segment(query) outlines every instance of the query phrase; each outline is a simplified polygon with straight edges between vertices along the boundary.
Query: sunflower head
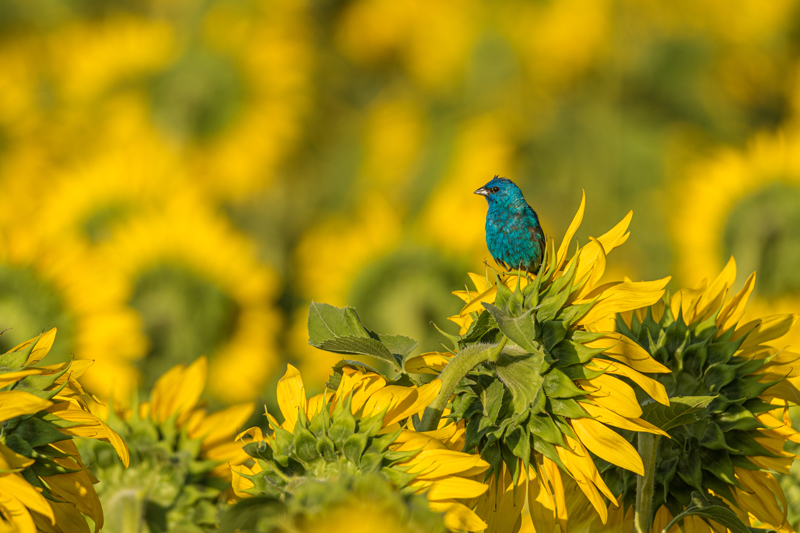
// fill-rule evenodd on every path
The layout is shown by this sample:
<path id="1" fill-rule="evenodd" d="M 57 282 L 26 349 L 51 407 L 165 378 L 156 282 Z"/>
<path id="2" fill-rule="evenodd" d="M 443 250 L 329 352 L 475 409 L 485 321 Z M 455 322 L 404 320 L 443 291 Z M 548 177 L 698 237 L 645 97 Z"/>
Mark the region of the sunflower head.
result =
<path id="1" fill-rule="evenodd" d="M 72 438 L 87 437 L 109 443 L 109 461 L 118 465 L 117 455 L 128 466 L 128 449 L 118 435 L 88 410 L 88 403 L 93 401 L 76 379 L 92 364 L 87 361 L 73 361 L 47 366 L 38 363 L 49 353 L 57 331 L 52 329 L 0 355 L 0 515 L 2 524 L 14 531 L 33 531 L 37 529 L 54 533 L 89 532 L 86 517 L 91 519 L 96 531 L 104 526 L 104 513 L 93 484 L 99 482 L 86 467 Z M 76 529 L 66 529 L 65 524 L 73 524 Z"/>
<path id="2" fill-rule="evenodd" d="M 292 497 L 288 499 L 263 495 L 242 500 L 236 503 L 221 516 L 220 529 L 222 533 L 276 532 L 289 530 L 307 533 L 371 533 L 377 531 L 392 533 L 443 533 L 447 531 L 442 514 L 431 509 L 423 496 L 415 495 L 407 491 L 400 491 L 382 475 L 374 473 L 359 475 L 344 474 L 338 477 L 302 479 L 292 490 Z"/>
<path id="3" fill-rule="evenodd" d="M 741 291 L 725 301 L 736 274 L 735 262 L 731 259 L 727 266 L 713 282 L 682 290 L 647 308 L 621 314 L 617 318 L 618 331 L 644 348 L 658 361 L 670 369 L 672 373 L 653 375 L 665 388 L 673 403 L 669 411 L 649 404 L 645 406 L 646 418 L 667 430 L 671 439 L 659 439 L 659 459 L 655 480 L 654 507 L 657 519 L 676 515 L 692 504 L 692 492 L 698 492 L 708 498 L 720 497 L 748 523 L 759 521 L 776 528 L 785 525 L 786 500 L 771 472 L 787 474 L 795 456 L 782 450 L 787 440 L 800 441 L 800 435 L 793 430 L 785 408 L 797 401 L 797 390 L 789 378 L 798 372 L 790 365 L 800 359 L 800 354 L 771 346 L 791 329 L 797 318 L 791 315 L 767 317 L 740 324 L 755 281 L 755 275 L 750 276 Z M 604 475 L 614 491 L 623 493 L 623 499 L 633 501 L 636 482 L 632 476 L 612 467 Z M 686 396 L 707 398 L 704 409 L 683 417 L 679 424 L 668 421 L 681 413 L 682 398 Z"/>
<path id="4" fill-rule="evenodd" d="M 252 403 L 237 405 L 212 413 L 200 400 L 207 379 L 207 363 L 204 357 L 187 366 L 177 365 L 159 378 L 154 387 L 149 401 L 140 403 L 134 398 L 132 408 L 124 410 L 109 409 L 105 416 L 106 420 L 129 444 L 132 457 L 131 467 L 125 472 L 110 460 L 108 447 L 100 445 L 86 446 L 87 456 L 91 458 L 92 469 L 104 482 L 98 494 L 110 513 L 109 530 L 123 531 L 123 521 L 135 517 L 136 523 L 152 528 L 165 519 L 174 527 L 183 527 L 202 531 L 214 529 L 218 507 L 230 487 L 230 464 L 240 464 L 249 458 L 233 441 L 236 431 L 250 416 L 253 410 Z"/>
<path id="5" fill-rule="evenodd" d="M 658 402 L 668 403 L 664 387 L 641 372 L 668 372 L 667 368 L 653 360 L 641 347 L 613 331 L 613 314 L 659 301 L 668 279 L 649 282 L 619 281 L 599 284 L 605 270 L 607 254 L 627 240 L 630 214 L 608 232 L 579 249 L 568 260 L 569 245 L 583 217 L 585 198 L 559 247 L 549 240 L 540 272 L 535 277 L 521 271 L 486 277 L 470 274 L 476 289 L 456 292 L 466 303 L 459 315 L 449 318 L 461 327 L 460 334 L 448 336 L 452 342 L 451 353 L 427 353 L 405 360 L 407 372 L 440 373 L 446 383 L 452 368 L 470 369 L 455 387 L 447 405 L 451 422 L 465 424 L 464 452 L 477 451 L 491 465 L 492 487 L 476 506 L 481 517 L 504 531 L 518 529 L 527 489 L 528 507 L 565 527 L 568 513 L 563 493 L 562 471 L 574 480 L 605 522 L 607 515 L 606 499 L 616 502 L 614 495 L 601 478 L 593 455 L 636 473 L 643 473 L 643 465 L 635 449 L 611 427 L 655 433 L 664 433 L 640 418 L 642 412 L 630 379 Z"/>
<path id="6" fill-rule="evenodd" d="M 281 423 L 267 413 L 271 430 L 266 436 L 259 428 L 251 428 L 239 436 L 245 443 L 244 450 L 255 460 L 252 467 L 234 467 L 233 489 L 242 498 L 263 497 L 285 501 L 304 501 L 308 494 L 310 482 L 326 483 L 340 481 L 346 485 L 354 479 L 379 476 L 404 494 L 425 493 L 432 510 L 445 513 L 445 522 L 449 528 L 476 531 L 487 526 L 457 499 L 478 497 L 488 486 L 465 477 L 483 472 L 489 466 L 477 456 L 450 450 L 436 438 L 413 431 L 409 423 L 410 417 L 420 413 L 439 391 L 439 380 L 419 387 L 390 385 L 381 375 L 363 368 L 342 367 L 337 388 L 307 399 L 301 376 L 290 364 L 278 387 L 278 401 L 285 422 Z"/>

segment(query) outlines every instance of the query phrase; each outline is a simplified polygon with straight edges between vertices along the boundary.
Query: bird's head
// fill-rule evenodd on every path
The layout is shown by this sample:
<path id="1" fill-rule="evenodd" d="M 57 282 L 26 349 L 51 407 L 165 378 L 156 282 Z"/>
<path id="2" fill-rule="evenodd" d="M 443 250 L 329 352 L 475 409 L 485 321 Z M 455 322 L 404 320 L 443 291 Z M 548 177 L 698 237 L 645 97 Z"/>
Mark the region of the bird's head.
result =
<path id="1" fill-rule="evenodd" d="M 511 206 L 517 204 L 525 205 L 525 200 L 519 187 L 510 180 L 502 177 L 495 176 L 492 180 L 482 187 L 473 192 L 485 197 L 490 205 L 507 205 Z"/>

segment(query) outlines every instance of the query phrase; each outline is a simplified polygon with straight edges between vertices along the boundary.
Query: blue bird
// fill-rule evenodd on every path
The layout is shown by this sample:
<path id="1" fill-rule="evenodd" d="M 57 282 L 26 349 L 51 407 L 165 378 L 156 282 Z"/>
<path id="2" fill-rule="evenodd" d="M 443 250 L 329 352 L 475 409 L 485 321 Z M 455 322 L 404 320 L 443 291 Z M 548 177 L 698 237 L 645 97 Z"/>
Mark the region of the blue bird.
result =
<path id="1" fill-rule="evenodd" d="M 508 179 L 495 176 L 492 180 L 474 192 L 485 197 L 489 206 L 485 225 L 487 246 L 494 260 L 507 270 L 518 269 L 534 274 L 538 272 L 542 262 L 545 246 L 545 237 L 536 213 L 528 204 L 518 186 Z"/>

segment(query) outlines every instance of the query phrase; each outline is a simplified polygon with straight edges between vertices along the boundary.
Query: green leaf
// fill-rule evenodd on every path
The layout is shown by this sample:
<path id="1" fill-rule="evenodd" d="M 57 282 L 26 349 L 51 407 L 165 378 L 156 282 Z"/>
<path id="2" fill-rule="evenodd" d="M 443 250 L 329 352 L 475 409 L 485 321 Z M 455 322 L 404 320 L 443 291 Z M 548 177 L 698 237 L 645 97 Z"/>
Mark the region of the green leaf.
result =
<path id="1" fill-rule="evenodd" d="M 309 309 L 308 327 L 310 344 L 316 346 L 326 341 L 344 337 L 371 338 L 354 309 L 350 307 L 338 308 L 328 304 L 312 302 Z"/>
<path id="2" fill-rule="evenodd" d="M 545 415 L 532 415 L 528 421 L 528 430 L 536 437 L 543 439 L 549 443 L 565 447 L 562 434 L 558 427 L 548 415 L 544 414 Z"/>
<path id="3" fill-rule="evenodd" d="M 603 352 L 607 348 L 590 348 L 579 342 L 564 339 L 551 349 L 551 354 L 556 360 L 555 365 L 561 367 L 579 364 L 588 362 L 591 358 Z"/>
<path id="4" fill-rule="evenodd" d="M 643 405 L 643 419 L 665 431 L 680 426 L 696 422 L 704 418 L 706 414 L 704 410 L 715 398 L 714 396 L 687 396 L 670 398 L 670 406 L 665 406 L 656 402 L 650 402 Z"/>
<path id="5" fill-rule="evenodd" d="M 512 397 L 511 404 L 514 411 L 518 413 L 527 410 L 536 397 L 543 382 L 542 372 L 548 368 L 544 360 L 544 353 L 538 352 L 520 356 L 511 356 L 501 353 L 497 361 L 493 364 L 496 374 L 505 385 Z"/>
<path id="6" fill-rule="evenodd" d="M 24 366 L 28 358 L 32 352 L 40 336 L 36 336 L 25 349 L 17 351 L 0 354 L 0 366 L 12 370 L 19 370 Z"/>
<path id="7" fill-rule="evenodd" d="M 586 411 L 583 409 L 577 401 L 570 399 L 565 399 L 547 398 L 546 411 L 551 414 L 563 416 L 570 419 L 590 418 Z"/>
<path id="8" fill-rule="evenodd" d="M 722 525 L 733 533 L 738 533 L 775 532 L 775 530 L 771 530 L 752 528 L 743 523 L 734 512 L 727 507 L 721 500 L 707 498 L 698 492 L 692 492 L 692 503 L 684 512 L 677 515 L 663 528 L 662 533 L 666 533 L 676 524 L 682 521 L 689 516 L 698 516 L 706 520 L 710 520 Z"/>
<path id="9" fill-rule="evenodd" d="M 501 408 L 502 406 L 502 400 L 505 392 L 505 388 L 502 382 L 498 380 L 494 380 L 490 385 L 481 391 L 480 397 L 482 404 L 483 402 L 485 416 L 488 417 L 492 424 L 495 424 Z"/>
<path id="10" fill-rule="evenodd" d="M 343 452 L 346 457 L 356 465 L 360 464 L 361 455 L 366 448 L 368 436 L 364 433 L 354 433 L 347 438 L 343 446 Z"/>
<path id="11" fill-rule="evenodd" d="M 544 376 L 543 388 L 548 397 L 553 398 L 570 398 L 578 396 L 585 396 L 587 392 L 577 387 L 571 379 L 559 369 L 551 368 Z"/>
<path id="12" fill-rule="evenodd" d="M 55 426 L 36 417 L 32 417 L 20 422 L 13 433 L 27 442 L 30 446 L 35 447 L 71 439 L 72 437 L 64 434 L 57 430 Z"/>
<path id="13" fill-rule="evenodd" d="M 373 356 L 390 363 L 398 370 L 402 371 L 401 361 L 412 342 L 416 348 L 416 342 L 411 339 L 405 338 L 400 339 L 396 336 L 386 336 L 394 348 L 404 352 L 403 356 L 396 357 L 389 348 L 382 343 L 379 336 L 368 331 L 363 325 L 355 310 L 351 307 L 337 308 L 328 304 L 320 304 L 312 302 L 309 309 L 308 329 L 309 333 L 309 344 L 318 348 L 335 353 Z"/>
<path id="14" fill-rule="evenodd" d="M 473 321 L 464 336 L 460 340 L 462 346 L 480 341 L 483 336 L 497 327 L 497 323 L 491 313 L 484 313 L 479 314 L 477 319 Z"/>
<path id="15" fill-rule="evenodd" d="M 567 329 L 567 325 L 560 320 L 549 320 L 541 324 L 542 336 L 542 343 L 545 349 L 549 351 L 566 337 Z"/>
<path id="16" fill-rule="evenodd" d="M 520 316 L 515 318 L 507 315 L 500 309 L 490 304 L 484 302 L 482 305 L 491 313 L 495 320 L 500 331 L 508 337 L 508 338 L 528 352 L 533 352 L 538 351 L 539 344 L 536 340 L 536 323 L 532 315 L 533 310 L 528 310 Z"/>
<path id="17" fill-rule="evenodd" d="M 382 344 L 394 355 L 404 363 L 410 354 L 415 350 L 418 345 L 418 342 L 412 338 L 400 335 L 393 335 L 377 334 Z"/>

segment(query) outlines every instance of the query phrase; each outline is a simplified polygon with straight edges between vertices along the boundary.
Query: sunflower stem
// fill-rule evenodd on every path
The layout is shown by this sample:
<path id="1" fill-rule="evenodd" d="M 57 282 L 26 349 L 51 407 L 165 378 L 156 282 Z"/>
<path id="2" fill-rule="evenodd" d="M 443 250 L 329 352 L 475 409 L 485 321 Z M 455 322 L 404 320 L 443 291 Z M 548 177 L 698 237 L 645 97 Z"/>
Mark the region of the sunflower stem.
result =
<path id="1" fill-rule="evenodd" d="M 446 405 L 458 385 L 468 372 L 481 363 L 487 361 L 496 361 L 500 353 L 506 345 L 508 339 L 503 335 L 501 341 L 497 344 L 476 352 L 464 350 L 455 355 L 438 377 L 443 382 L 439 393 L 435 399 L 425 410 L 418 431 L 431 431 L 436 429 Z"/>
<path id="2" fill-rule="evenodd" d="M 635 506 L 635 533 L 651 533 L 653 521 L 653 498 L 659 436 L 649 433 L 638 433 L 638 452 L 642 459 L 644 468 L 644 476 L 637 477 L 637 488 Z"/>

